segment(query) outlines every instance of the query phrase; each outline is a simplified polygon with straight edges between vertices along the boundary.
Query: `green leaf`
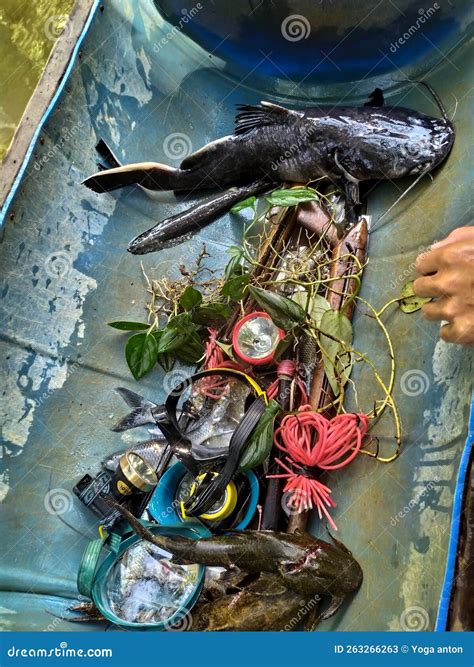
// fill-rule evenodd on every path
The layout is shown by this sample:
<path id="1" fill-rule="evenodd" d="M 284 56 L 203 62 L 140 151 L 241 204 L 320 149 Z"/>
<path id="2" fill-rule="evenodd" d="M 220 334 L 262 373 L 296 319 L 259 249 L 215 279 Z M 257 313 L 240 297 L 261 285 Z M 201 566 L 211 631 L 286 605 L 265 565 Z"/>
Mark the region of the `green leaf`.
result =
<path id="1" fill-rule="evenodd" d="M 186 363 L 194 363 L 200 359 L 204 352 L 203 344 L 199 335 L 198 328 L 190 319 L 189 314 L 185 313 L 174 317 L 168 323 L 161 333 L 158 344 L 158 351 L 160 355 L 167 354 Z"/>
<path id="2" fill-rule="evenodd" d="M 268 404 L 256 427 L 252 433 L 239 464 L 239 470 L 243 472 L 259 465 L 268 457 L 273 446 L 274 424 L 275 417 L 281 409 L 280 405 L 272 399 Z"/>
<path id="3" fill-rule="evenodd" d="M 221 325 L 231 315 L 232 311 L 228 304 L 217 302 L 198 307 L 191 314 L 191 321 L 197 324 L 209 327 L 213 327 Z"/>
<path id="4" fill-rule="evenodd" d="M 190 364 L 194 364 L 198 362 L 203 356 L 204 352 L 204 348 L 202 343 L 200 339 L 196 339 L 190 336 L 186 341 L 183 346 L 173 352 L 176 358 L 184 363 Z"/>
<path id="5" fill-rule="evenodd" d="M 202 294 L 196 289 L 193 286 L 189 285 L 184 291 L 179 300 L 179 303 L 185 311 L 189 311 L 200 304 L 202 301 Z"/>
<path id="6" fill-rule="evenodd" d="M 149 328 L 151 324 L 137 322 L 127 321 L 114 321 L 108 323 L 108 326 L 119 330 L 126 331 L 132 331 L 145 330 Z"/>
<path id="7" fill-rule="evenodd" d="M 320 343 L 323 350 L 323 362 L 326 375 L 335 396 L 339 395 L 341 387 L 348 381 L 353 362 L 352 358 L 346 353 L 344 353 L 344 345 L 337 341 L 341 341 L 349 348 L 352 343 L 352 325 L 349 319 L 341 312 L 332 310 L 328 310 L 323 313 L 320 324 L 320 328 L 321 334 Z M 330 338 L 323 334 L 330 334 Z"/>
<path id="8" fill-rule="evenodd" d="M 275 325 L 286 331 L 290 330 L 297 324 L 302 322 L 306 318 L 306 314 L 303 308 L 293 300 L 276 293 L 256 287 L 251 286 L 249 290 L 254 299 L 259 305 L 271 318 Z"/>
<path id="9" fill-rule="evenodd" d="M 297 188 L 281 189 L 277 189 L 266 196 L 266 199 L 271 205 L 276 206 L 288 207 L 295 206 L 301 203 L 311 201 L 319 200 L 319 196 L 315 190 L 311 188 L 301 187 L 295 187 Z"/>
<path id="10" fill-rule="evenodd" d="M 240 275 L 243 273 L 243 268 L 242 263 L 244 255 L 243 247 L 231 246 L 226 252 L 231 255 L 231 258 L 227 264 L 224 270 L 224 275 L 226 279 L 229 279 L 235 275 L 235 274 Z"/>
<path id="11" fill-rule="evenodd" d="M 322 296 L 317 294 L 313 295 L 310 299 L 308 304 L 308 294 L 305 290 L 296 292 L 292 297 L 292 300 L 299 304 L 308 314 L 316 327 L 319 328 L 324 312 L 331 309 L 331 307 L 327 300 Z"/>
<path id="12" fill-rule="evenodd" d="M 162 335 L 158 343 L 158 353 L 163 354 L 173 352 L 181 347 L 186 341 L 187 335 L 178 328 L 170 328 L 166 327 L 162 332 Z"/>
<path id="13" fill-rule="evenodd" d="M 242 210 L 249 208 L 254 208 L 256 200 L 256 196 L 252 196 L 239 202 L 232 207 L 230 211 L 232 214 L 236 214 Z"/>
<path id="14" fill-rule="evenodd" d="M 247 273 L 243 273 L 245 274 L 235 276 L 227 280 L 224 284 L 222 288 L 222 295 L 227 297 L 234 301 L 239 301 L 242 299 L 243 295 L 245 289 L 249 283 L 250 279 L 250 275 Z"/>
<path id="15" fill-rule="evenodd" d="M 169 372 L 172 368 L 174 364 L 174 358 L 168 353 L 161 353 L 163 354 L 158 353 L 157 361 L 160 365 L 165 371 L 165 372 Z M 161 339 L 164 329 L 152 332 L 153 336 L 157 342 L 158 348 L 159 350 L 159 342 Z"/>
<path id="16" fill-rule="evenodd" d="M 154 336 L 148 334 L 140 333 L 130 337 L 127 342 L 125 349 L 126 360 L 135 380 L 138 380 L 153 368 L 157 361 L 158 355 L 158 345 Z"/>
<path id="17" fill-rule="evenodd" d="M 399 304 L 400 309 L 405 313 L 410 313 L 415 312 L 421 309 L 423 305 L 431 301 L 432 299 L 428 297 L 421 297 L 416 295 L 413 288 L 413 280 L 404 285 L 402 289 L 400 294 L 401 300 Z"/>

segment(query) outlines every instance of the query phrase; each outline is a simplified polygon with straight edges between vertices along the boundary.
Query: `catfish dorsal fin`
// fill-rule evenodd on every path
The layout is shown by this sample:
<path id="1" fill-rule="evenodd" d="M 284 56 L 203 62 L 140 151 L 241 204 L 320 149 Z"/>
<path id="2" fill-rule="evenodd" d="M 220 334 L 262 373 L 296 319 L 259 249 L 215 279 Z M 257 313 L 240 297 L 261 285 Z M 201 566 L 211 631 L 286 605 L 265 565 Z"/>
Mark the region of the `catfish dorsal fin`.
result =
<path id="1" fill-rule="evenodd" d="M 235 120 L 235 134 L 239 135 L 247 133 L 254 129 L 270 125 L 279 124 L 291 124 L 303 117 L 303 113 L 298 111 L 292 110 L 268 101 L 263 101 L 258 105 L 237 105 L 238 113 Z"/>

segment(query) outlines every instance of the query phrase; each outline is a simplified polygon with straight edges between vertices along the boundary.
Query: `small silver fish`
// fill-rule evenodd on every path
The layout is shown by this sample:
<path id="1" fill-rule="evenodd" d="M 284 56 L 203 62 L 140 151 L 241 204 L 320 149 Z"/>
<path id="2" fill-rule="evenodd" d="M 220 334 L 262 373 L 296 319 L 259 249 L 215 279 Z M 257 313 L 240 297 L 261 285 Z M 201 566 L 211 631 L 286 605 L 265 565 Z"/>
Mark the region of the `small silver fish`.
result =
<path id="1" fill-rule="evenodd" d="M 159 478 L 167 466 L 171 457 L 171 448 L 163 435 L 156 435 L 155 437 L 138 443 L 135 446 L 117 451 L 102 461 L 102 466 L 106 469 L 113 472 L 117 470 L 120 459 L 124 453 L 135 453 L 147 461 L 153 468 Z"/>
<path id="2" fill-rule="evenodd" d="M 232 435 L 244 416 L 246 400 L 250 392 L 249 388 L 241 382 L 230 380 L 223 395 L 219 400 L 207 399 L 214 402 L 209 411 L 205 412 L 205 407 L 201 412 L 202 416 L 186 430 L 186 436 L 191 440 L 193 457 L 197 460 L 205 460 L 211 457 L 226 456 Z"/>

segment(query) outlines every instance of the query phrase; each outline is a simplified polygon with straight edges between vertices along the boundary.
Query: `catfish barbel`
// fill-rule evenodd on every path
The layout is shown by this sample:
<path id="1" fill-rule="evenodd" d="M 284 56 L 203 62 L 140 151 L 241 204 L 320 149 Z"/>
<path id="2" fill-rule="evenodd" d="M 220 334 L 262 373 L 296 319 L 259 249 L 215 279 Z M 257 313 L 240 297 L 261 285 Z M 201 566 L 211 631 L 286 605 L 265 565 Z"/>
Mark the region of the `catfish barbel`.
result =
<path id="1" fill-rule="evenodd" d="M 415 175 L 418 181 L 446 159 L 454 143 L 455 131 L 437 94 L 426 83 L 421 82 L 430 90 L 442 114 L 440 119 L 403 107 L 384 107 L 382 92 L 378 88 L 371 96 L 372 101 L 361 107 L 313 107 L 300 110 L 290 109 L 271 102 L 262 102 L 258 105 L 239 105 L 234 134 L 211 142 L 185 158 L 177 169 L 154 161 L 117 166 L 92 174 L 83 183 L 98 193 L 136 184 L 151 190 L 194 191 L 244 187 L 243 199 L 250 195 L 254 186 L 259 193 L 265 188 L 261 184 L 305 183 L 324 178 L 339 185 L 345 193 L 349 214 L 359 202 L 359 184 L 366 181 L 393 180 Z M 189 211 L 167 220 L 168 241 L 170 225 L 177 237 L 197 227 Z M 144 234 L 129 247 L 131 252 L 142 254 L 160 248 L 160 226 L 151 237 Z M 201 227 L 209 220 L 198 205 L 195 209 Z M 217 215 L 211 199 L 207 202 L 211 217 Z M 235 197 L 230 197 L 229 209 L 235 202 Z M 218 204 L 219 213 L 224 212 Z"/>

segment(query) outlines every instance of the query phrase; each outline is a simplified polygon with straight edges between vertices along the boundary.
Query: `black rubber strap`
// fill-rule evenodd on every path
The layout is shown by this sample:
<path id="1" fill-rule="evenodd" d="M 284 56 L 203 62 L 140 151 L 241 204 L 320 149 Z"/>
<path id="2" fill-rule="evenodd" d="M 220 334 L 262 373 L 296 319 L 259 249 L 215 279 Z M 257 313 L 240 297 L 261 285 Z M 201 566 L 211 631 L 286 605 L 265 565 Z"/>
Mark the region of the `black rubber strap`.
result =
<path id="1" fill-rule="evenodd" d="M 252 404 L 231 437 L 228 456 L 222 469 L 217 476 L 212 477 L 210 481 L 205 479 L 198 487 L 195 493 L 184 504 L 186 514 L 192 516 L 198 516 L 206 512 L 224 494 L 226 487 L 236 472 L 243 452 L 253 431 L 257 425 L 266 408 L 264 397 L 260 395 Z"/>

